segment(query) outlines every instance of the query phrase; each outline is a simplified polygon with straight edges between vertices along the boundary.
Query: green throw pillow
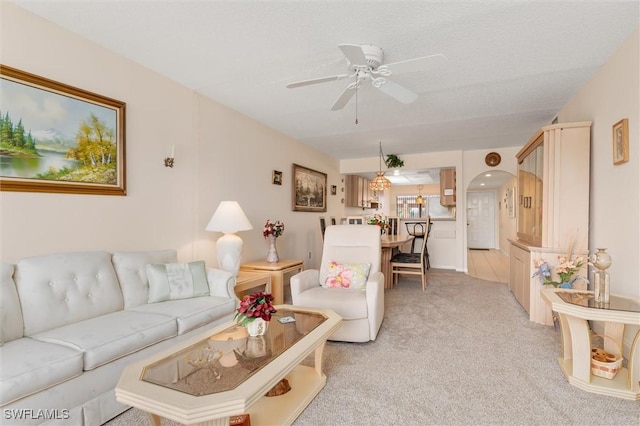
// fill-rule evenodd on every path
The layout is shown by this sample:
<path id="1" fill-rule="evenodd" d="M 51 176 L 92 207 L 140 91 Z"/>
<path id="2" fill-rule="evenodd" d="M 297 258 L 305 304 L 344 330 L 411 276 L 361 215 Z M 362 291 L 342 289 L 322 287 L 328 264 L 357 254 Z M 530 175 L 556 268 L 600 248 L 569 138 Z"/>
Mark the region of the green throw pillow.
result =
<path id="1" fill-rule="evenodd" d="M 149 296 L 148 303 L 152 303 L 197 297 L 208 296 L 210 292 L 206 276 L 205 261 L 195 261 L 185 264 L 174 263 L 160 264 L 147 264 L 145 267 L 149 284 Z"/>

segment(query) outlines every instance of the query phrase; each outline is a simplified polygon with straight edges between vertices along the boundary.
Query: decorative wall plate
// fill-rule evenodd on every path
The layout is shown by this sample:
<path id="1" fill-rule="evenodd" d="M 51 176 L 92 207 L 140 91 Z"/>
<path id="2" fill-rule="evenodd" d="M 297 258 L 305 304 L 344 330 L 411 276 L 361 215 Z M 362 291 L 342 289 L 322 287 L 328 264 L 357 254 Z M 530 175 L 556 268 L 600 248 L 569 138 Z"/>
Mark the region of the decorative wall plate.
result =
<path id="1" fill-rule="evenodd" d="M 497 153 L 496 152 L 492 152 L 488 154 L 487 154 L 485 158 L 485 163 L 489 166 L 494 167 L 500 164 L 501 160 L 501 156 Z"/>

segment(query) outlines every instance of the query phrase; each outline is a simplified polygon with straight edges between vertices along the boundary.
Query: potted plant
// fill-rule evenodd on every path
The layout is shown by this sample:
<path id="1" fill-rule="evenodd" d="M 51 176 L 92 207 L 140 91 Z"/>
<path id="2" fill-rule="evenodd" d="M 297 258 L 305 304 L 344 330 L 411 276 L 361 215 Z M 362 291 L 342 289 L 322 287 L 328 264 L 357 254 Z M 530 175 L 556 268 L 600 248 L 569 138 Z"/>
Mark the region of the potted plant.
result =
<path id="1" fill-rule="evenodd" d="M 256 292 L 243 298 L 237 310 L 234 318 L 239 325 L 246 327 L 251 336 L 263 335 L 266 330 L 267 322 L 271 320 L 271 316 L 277 312 L 273 305 L 273 297 L 270 293 Z"/>
<path id="2" fill-rule="evenodd" d="M 399 168 L 404 166 L 404 161 L 400 159 L 397 155 L 393 154 L 389 154 L 391 155 L 387 155 L 387 157 L 385 161 L 386 166 L 389 168 Z"/>

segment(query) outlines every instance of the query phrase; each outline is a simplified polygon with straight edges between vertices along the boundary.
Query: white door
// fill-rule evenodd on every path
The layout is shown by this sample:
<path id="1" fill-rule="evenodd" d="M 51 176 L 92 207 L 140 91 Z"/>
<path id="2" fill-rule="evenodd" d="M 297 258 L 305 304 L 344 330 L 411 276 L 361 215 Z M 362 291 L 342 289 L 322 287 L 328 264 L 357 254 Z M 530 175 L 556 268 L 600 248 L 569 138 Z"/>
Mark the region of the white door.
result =
<path id="1" fill-rule="evenodd" d="M 495 248 L 495 192 L 467 192 L 467 238 L 468 248 L 485 249 Z"/>

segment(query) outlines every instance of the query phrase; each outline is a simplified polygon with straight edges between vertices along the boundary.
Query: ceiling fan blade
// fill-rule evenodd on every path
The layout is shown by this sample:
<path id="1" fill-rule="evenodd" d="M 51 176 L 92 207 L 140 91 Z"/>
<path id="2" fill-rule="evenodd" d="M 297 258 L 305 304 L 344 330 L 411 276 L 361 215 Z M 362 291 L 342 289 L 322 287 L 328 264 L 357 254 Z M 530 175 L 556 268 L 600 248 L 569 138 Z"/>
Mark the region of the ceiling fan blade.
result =
<path id="1" fill-rule="evenodd" d="M 344 108 L 349 101 L 355 93 L 355 89 L 347 86 L 332 106 L 330 110 L 332 111 L 336 111 Z"/>
<path id="2" fill-rule="evenodd" d="M 377 88 L 384 93 L 394 98 L 400 102 L 406 104 L 412 103 L 417 99 L 418 95 L 402 86 L 386 78 L 386 82 L 378 87 Z"/>
<path id="3" fill-rule="evenodd" d="M 359 45 L 343 44 L 338 46 L 342 51 L 351 64 L 358 65 L 366 65 L 367 61 L 361 46 Z"/>
<path id="4" fill-rule="evenodd" d="M 325 77 L 307 80 L 295 82 L 287 84 L 286 88 L 294 88 L 321 83 L 332 81 L 340 80 L 346 78 L 350 76 L 350 74 L 342 74 L 338 75 L 330 76 Z"/>
<path id="5" fill-rule="evenodd" d="M 385 67 L 394 74 L 397 73 L 409 72 L 423 70 L 426 68 L 438 66 L 447 61 L 447 58 L 442 54 L 434 54 L 436 55 L 431 55 L 397 62 L 385 64 L 379 68 Z"/>

